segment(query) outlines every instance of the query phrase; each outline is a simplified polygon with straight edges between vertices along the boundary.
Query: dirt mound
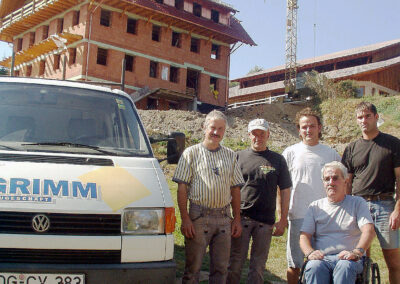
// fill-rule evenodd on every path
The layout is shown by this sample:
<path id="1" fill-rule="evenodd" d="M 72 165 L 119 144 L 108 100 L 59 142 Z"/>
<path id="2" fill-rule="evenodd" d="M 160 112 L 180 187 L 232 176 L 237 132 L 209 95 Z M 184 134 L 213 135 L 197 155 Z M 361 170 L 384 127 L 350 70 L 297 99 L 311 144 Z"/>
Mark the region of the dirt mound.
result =
<path id="1" fill-rule="evenodd" d="M 293 122 L 295 113 L 305 106 L 273 104 L 271 105 L 262 105 L 228 110 L 225 114 L 227 115 L 229 127 L 224 138 L 244 141 L 248 140 L 247 127 L 249 121 L 256 118 L 265 118 L 270 124 L 271 133 L 269 143 L 273 149 L 283 149 L 288 146 L 298 142 L 297 131 Z M 151 134 L 160 133 L 166 134 L 173 131 L 180 131 L 194 139 L 201 140 L 203 136 L 202 125 L 206 115 L 196 112 L 192 112 L 176 110 L 163 111 L 153 110 L 138 110 L 147 132 Z"/>

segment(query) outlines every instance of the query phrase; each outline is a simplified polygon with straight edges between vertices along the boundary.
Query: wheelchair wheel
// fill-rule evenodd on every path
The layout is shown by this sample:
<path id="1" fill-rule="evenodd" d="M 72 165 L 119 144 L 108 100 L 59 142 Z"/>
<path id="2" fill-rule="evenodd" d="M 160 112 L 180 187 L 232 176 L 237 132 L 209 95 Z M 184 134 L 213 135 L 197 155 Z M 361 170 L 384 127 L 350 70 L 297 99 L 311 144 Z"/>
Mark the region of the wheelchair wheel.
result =
<path id="1" fill-rule="evenodd" d="M 370 283 L 371 275 L 371 259 L 367 257 L 364 257 L 363 260 L 363 272 L 357 275 L 356 284 L 368 284 Z"/>
<path id="2" fill-rule="evenodd" d="M 379 267 L 377 263 L 372 263 L 371 266 L 371 283 L 374 284 L 379 284 L 381 283 Z"/>

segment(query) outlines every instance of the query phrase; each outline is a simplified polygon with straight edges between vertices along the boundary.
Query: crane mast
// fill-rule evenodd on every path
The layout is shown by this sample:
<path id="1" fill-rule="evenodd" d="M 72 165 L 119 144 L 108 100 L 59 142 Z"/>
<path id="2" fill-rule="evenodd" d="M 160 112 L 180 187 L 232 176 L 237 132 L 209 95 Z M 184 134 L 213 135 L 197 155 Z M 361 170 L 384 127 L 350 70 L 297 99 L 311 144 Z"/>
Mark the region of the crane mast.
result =
<path id="1" fill-rule="evenodd" d="M 297 11 L 298 7 L 297 4 L 297 0 L 287 0 L 287 8 L 286 31 L 286 39 L 285 54 L 286 58 L 285 63 L 285 78 L 284 83 L 285 87 L 285 91 L 290 97 L 294 95 L 296 90 L 296 74 L 297 76 L 296 62 L 297 54 L 296 56 L 297 44 Z"/>

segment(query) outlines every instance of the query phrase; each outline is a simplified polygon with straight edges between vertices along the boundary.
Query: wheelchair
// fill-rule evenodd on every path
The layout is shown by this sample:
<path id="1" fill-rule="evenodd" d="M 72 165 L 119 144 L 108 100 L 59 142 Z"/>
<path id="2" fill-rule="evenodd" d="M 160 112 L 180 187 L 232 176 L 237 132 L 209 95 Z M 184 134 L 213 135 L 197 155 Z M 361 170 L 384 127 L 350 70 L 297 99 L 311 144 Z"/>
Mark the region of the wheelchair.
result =
<path id="1" fill-rule="evenodd" d="M 371 261 L 373 260 L 367 256 L 363 256 L 363 271 L 359 274 L 358 274 L 356 279 L 355 284 L 380 284 L 381 282 L 379 268 L 378 264 Z M 309 260 L 306 260 L 303 265 L 301 269 L 300 276 L 298 282 L 298 284 L 306 284 L 304 273 L 305 268 L 308 261 Z"/>

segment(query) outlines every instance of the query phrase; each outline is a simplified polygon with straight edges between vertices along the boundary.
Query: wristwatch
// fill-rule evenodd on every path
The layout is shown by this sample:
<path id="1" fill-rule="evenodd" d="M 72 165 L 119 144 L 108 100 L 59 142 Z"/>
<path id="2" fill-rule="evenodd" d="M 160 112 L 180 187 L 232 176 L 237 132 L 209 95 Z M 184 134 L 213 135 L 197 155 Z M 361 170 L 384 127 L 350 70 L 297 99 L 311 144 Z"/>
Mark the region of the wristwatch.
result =
<path id="1" fill-rule="evenodd" d="M 360 251 L 363 256 L 365 252 L 366 251 L 362 248 L 355 248 L 355 250 L 359 250 Z"/>

